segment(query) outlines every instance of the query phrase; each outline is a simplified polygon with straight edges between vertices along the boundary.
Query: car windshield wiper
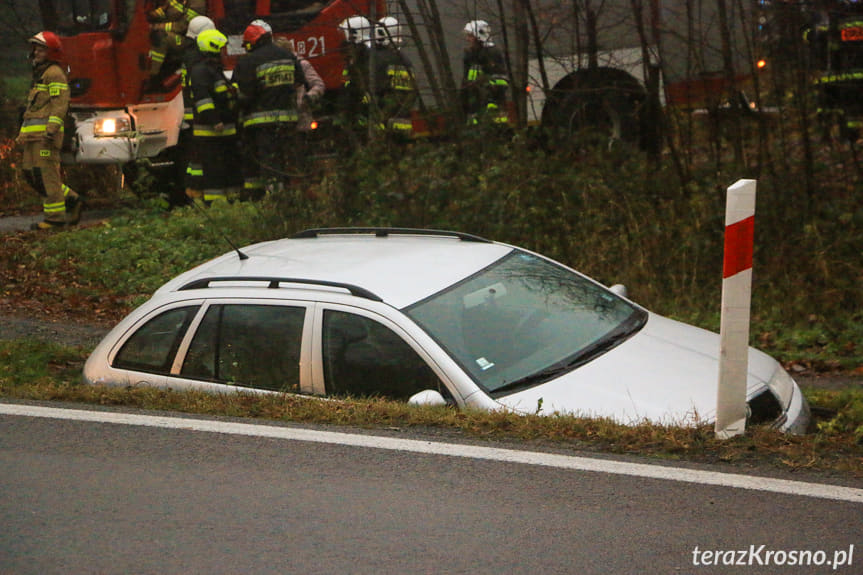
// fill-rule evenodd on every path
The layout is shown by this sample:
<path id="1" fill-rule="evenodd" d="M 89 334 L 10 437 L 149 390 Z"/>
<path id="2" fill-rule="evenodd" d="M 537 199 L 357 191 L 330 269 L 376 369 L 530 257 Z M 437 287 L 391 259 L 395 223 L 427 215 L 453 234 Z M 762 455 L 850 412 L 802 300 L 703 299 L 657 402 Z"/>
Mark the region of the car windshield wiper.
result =
<path id="1" fill-rule="evenodd" d="M 492 397 L 498 397 L 512 391 L 523 389 L 546 382 L 583 365 L 629 338 L 633 334 L 640 330 L 646 322 L 648 314 L 640 310 L 635 310 L 630 317 L 602 339 L 586 347 L 574 355 L 564 360 L 539 371 L 519 379 L 504 384 L 491 392 Z"/>

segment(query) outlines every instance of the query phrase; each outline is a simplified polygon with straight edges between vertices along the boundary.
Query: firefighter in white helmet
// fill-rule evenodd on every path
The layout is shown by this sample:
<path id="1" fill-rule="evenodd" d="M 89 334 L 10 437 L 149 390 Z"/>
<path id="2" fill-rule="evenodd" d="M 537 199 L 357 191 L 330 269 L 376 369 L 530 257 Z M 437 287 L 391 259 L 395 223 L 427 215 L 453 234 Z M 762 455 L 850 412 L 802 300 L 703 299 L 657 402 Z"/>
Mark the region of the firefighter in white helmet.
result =
<path id="1" fill-rule="evenodd" d="M 338 27 L 344 36 L 343 50 L 345 63 L 342 74 L 343 80 L 343 87 L 340 98 L 340 112 L 338 121 L 349 136 L 353 137 L 350 144 L 355 145 L 365 137 L 367 130 L 370 104 L 369 57 L 373 27 L 371 22 L 363 16 L 353 16 L 342 21 Z"/>
<path id="2" fill-rule="evenodd" d="M 70 94 L 63 58 L 62 46 L 58 36 L 52 32 L 43 31 L 28 39 L 31 49 L 30 58 L 33 69 L 32 84 L 17 141 L 23 150 L 23 172 L 25 179 L 43 199 L 43 221 L 33 224 L 32 229 L 49 229 L 79 222 L 82 201 L 77 194 L 62 182 L 60 170 L 60 156 L 64 135 L 64 126 L 69 104 Z"/>
<path id="3" fill-rule="evenodd" d="M 463 30 L 465 41 L 463 57 L 462 102 L 464 110 L 470 124 L 476 124 L 481 120 L 504 124 L 508 123 L 507 106 L 509 87 L 506 65 L 502 51 L 494 43 L 491 38 L 491 29 L 487 21 L 481 20 L 474 20 L 467 23 Z"/>
<path id="4" fill-rule="evenodd" d="M 397 18 L 389 15 L 378 20 L 378 22 L 375 27 L 375 41 L 377 45 L 393 46 L 400 47 L 404 41 L 400 24 Z"/>
<path id="5" fill-rule="evenodd" d="M 371 47 L 371 35 L 373 26 L 367 18 L 357 15 L 343 20 L 339 25 L 339 29 L 343 34 L 347 43 L 353 45 L 363 45 L 367 47 Z"/>
<path id="6" fill-rule="evenodd" d="M 399 21 L 390 15 L 379 20 L 375 27 L 375 84 L 376 108 L 380 115 L 377 125 L 384 129 L 386 134 L 398 140 L 403 140 L 410 137 L 412 130 L 411 112 L 417 99 L 417 92 L 415 76 L 412 64 L 400 48 L 403 38 Z"/>

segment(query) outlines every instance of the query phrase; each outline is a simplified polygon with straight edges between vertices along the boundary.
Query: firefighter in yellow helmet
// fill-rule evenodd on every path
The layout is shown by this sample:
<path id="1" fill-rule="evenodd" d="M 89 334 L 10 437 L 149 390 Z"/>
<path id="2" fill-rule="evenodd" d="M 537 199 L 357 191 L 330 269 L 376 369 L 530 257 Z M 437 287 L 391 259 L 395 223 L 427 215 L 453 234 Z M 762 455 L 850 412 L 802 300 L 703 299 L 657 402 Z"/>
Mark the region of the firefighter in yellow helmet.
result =
<path id="1" fill-rule="evenodd" d="M 192 127 L 194 119 L 193 100 L 191 85 L 191 69 L 206 57 L 198 50 L 197 39 L 202 32 L 216 29 L 215 23 L 209 18 L 205 16 L 197 16 L 191 20 L 187 29 L 184 43 L 182 72 L 183 86 L 184 116 L 178 140 L 178 148 L 184 161 L 184 167 L 185 173 L 184 180 L 186 192 L 182 197 L 178 194 L 173 194 L 169 199 L 172 204 L 181 205 L 188 202 L 189 198 L 195 197 L 202 194 L 195 192 L 203 189 L 201 179 L 203 171 L 198 151 L 193 143 L 193 131 Z"/>
<path id="2" fill-rule="evenodd" d="M 193 65 L 190 72 L 193 107 L 193 142 L 201 161 L 202 174 L 200 180 L 202 198 L 207 205 L 212 201 L 229 199 L 239 194 L 243 181 L 240 159 L 237 126 L 237 95 L 235 87 L 228 81 L 222 65 L 221 54 L 228 42 L 228 38 L 217 29 L 201 31 L 196 40 L 202 59 Z"/>
<path id="3" fill-rule="evenodd" d="M 26 180 L 43 198 L 44 220 L 32 226 L 33 229 L 49 229 L 70 224 L 78 224 L 83 200 L 62 182 L 60 168 L 60 154 L 63 141 L 65 118 L 68 110 L 70 95 L 66 72 L 62 64 L 62 46 L 57 34 L 44 30 L 29 39 L 31 50 L 30 57 L 33 68 L 32 83 L 17 142 L 23 147 L 23 173 Z"/>

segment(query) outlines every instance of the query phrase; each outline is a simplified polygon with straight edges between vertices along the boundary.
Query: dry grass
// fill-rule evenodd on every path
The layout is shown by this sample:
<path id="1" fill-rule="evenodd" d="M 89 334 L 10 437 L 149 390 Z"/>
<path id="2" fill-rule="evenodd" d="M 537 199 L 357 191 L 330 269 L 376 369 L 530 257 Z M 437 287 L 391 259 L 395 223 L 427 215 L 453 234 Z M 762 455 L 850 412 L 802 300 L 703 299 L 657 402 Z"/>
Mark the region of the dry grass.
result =
<path id="1" fill-rule="evenodd" d="M 524 416 L 500 412 L 461 411 L 444 407 L 420 407 L 379 399 L 323 400 L 299 396 L 261 395 L 251 393 L 215 394 L 147 388 L 108 388 L 77 383 L 85 355 L 83 350 L 20 340 L 0 343 L 0 398 L 20 400 L 55 401 L 194 414 L 368 429 L 413 431 L 473 440 L 526 443 L 528 447 L 639 455 L 650 458 L 716 464 L 731 468 L 741 466 L 791 470 L 805 470 L 858 479 L 863 477 L 863 427 L 860 420 L 863 393 L 851 391 L 807 391 L 811 403 L 832 416 L 815 421 L 808 435 L 790 436 L 765 427 L 751 427 L 744 436 L 725 441 L 716 440 L 711 426 L 689 428 L 643 424 L 626 427 L 606 419 L 589 419 L 566 416 Z"/>

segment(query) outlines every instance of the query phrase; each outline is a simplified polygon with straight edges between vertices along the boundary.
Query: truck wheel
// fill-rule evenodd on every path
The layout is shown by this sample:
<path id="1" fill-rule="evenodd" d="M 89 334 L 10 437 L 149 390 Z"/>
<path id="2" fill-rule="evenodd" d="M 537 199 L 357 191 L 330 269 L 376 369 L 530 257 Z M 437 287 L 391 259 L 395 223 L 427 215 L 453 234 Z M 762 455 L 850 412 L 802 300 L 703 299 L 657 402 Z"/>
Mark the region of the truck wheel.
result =
<path id="1" fill-rule="evenodd" d="M 563 79 L 553 88 L 547 98 L 542 115 L 542 126 L 551 143 L 558 145 L 574 141 L 602 146 L 612 146 L 617 142 L 637 143 L 639 139 L 639 113 L 646 99 L 646 92 L 642 85 L 631 75 L 619 69 L 602 67 L 576 71 Z"/>

